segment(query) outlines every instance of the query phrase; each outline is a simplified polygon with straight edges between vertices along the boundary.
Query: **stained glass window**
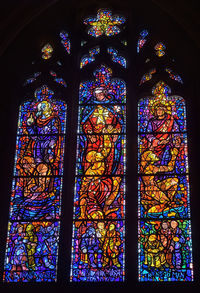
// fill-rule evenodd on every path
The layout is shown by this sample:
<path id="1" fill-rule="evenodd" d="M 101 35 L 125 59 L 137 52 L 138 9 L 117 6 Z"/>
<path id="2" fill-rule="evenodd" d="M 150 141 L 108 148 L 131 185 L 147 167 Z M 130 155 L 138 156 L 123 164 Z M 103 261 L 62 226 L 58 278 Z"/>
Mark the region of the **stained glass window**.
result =
<path id="1" fill-rule="evenodd" d="M 126 94 L 126 88 L 125 84 L 121 79 L 112 78 L 112 70 L 103 65 L 94 72 L 95 79 L 80 83 L 79 96 L 79 112 L 77 142 L 76 173 L 74 196 L 73 230 L 72 241 L 71 281 L 123 281 L 125 274 L 125 244 L 124 240 L 125 234 L 125 176 L 126 154 L 126 116 L 125 112 Z"/>
<path id="2" fill-rule="evenodd" d="M 193 275 L 191 229 L 189 187 L 188 162 L 187 147 L 186 114 L 185 102 L 182 97 L 174 95 L 170 96 L 171 90 L 165 83 L 161 81 L 152 89 L 153 97 L 144 98 L 139 100 L 138 107 L 138 191 L 139 195 L 138 202 L 138 225 L 139 239 L 138 244 L 139 257 L 138 261 L 139 265 L 139 281 L 193 281 Z"/>
<path id="3" fill-rule="evenodd" d="M 170 78 L 178 82 L 183 84 L 183 81 L 181 77 L 180 76 L 180 75 L 174 73 L 172 69 L 168 68 L 166 68 L 165 71 L 169 74 Z"/>
<path id="4" fill-rule="evenodd" d="M 117 63 L 126 68 L 126 61 L 125 57 L 124 57 L 120 55 L 119 55 L 117 50 L 111 47 L 110 46 L 107 50 L 108 54 L 110 54 L 112 57 L 113 62 Z"/>
<path id="5" fill-rule="evenodd" d="M 112 14 L 111 10 L 107 9 L 99 9 L 96 17 L 92 16 L 84 20 L 84 24 L 86 25 L 90 25 L 91 26 L 88 30 L 88 34 L 94 37 L 98 37 L 105 34 L 107 36 L 112 36 L 120 33 L 121 31 L 122 30 L 118 26 L 126 22 L 125 18 L 119 15 L 112 15 Z"/>
<path id="6" fill-rule="evenodd" d="M 51 70 L 49 73 L 50 73 L 50 74 L 54 79 L 53 80 L 58 83 L 65 87 L 67 87 L 67 85 L 64 79 L 60 77 L 57 76 L 56 72 L 55 72 Z"/>
<path id="7" fill-rule="evenodd" d="M 53 99 L 53 92 L 45 85 L 35 91 L 35 100 L 31 101 L 27 101 L 21 105 L 19 113 L 18 129 L 17 134 L 15 162 L 10 207 L 7 243 L 5 260 L 4 277 L 4 282 L 23 282 L 34 281 L 38 282 L 47 281 L 56 281 L 58 250 L 59 231 L 61 208 L 61 200 L 64 150 L 66 110 L 66 104 L 61 101 Z"/>
<path id="8" fill-rule="evenodd" d="M 154 48 L 156 52 L 156 55 L 159 57 L 163 57 L 165 54 L 166 47 L 163 43 L 159 42 L 161 43 L 157 43 Z"/>
<path id="9" fill-rule="evenodd" d="M 24 84 L 23 85 L 23 86 L 33 83 L 35 80 L 36 82 L 37 77 L 41 75 L 41 72 L 36 72 L 33 74 L 34 75 L 25 80 Z"/>
<path id="10" fill-rule="evenodd" d="M 138 40 L 137 47 L 137 53 L 139 53 L 141 49 L 144 45 L 146 42 L 146 36 L 149 34 L 147 30 L 146 29 L 140 32 L 140 36 Z"/>
<path id="11" fill-rule="evenodd" d="M 95 47 L 90 50 L 89 49 L 89 54 L 84 55 L 81 59 L 80 64 L 80 68 L 82 68 L 88 64 L 95 61 L 95 55 L 99 54 L 100 52 L 100 47 L 98 46 L 96 47 Z"/>
<path id="12" fill-rule="evenodd" d="M 49 43 L 47 44 L 43 47 L 41 51 L 43 54 L 42 53 L 42 58 L 46 60 L 51 58 L 53 52 L 53 48 L 52 47 Z"/>
<path id="13" fill-rule="evenodd" d="M 67 32 L 63 30 L 63 31 L 60 32 L 60 34 L 61 42 L 68 54 L 70 54 L 71 44 L 68 33 Z"/>
<path id="14" fill-rule="evenodd" d="M 156 68 L 151 69 L 148 73 L 147 73 L 142 76 L 141 80 L 139 85 L 140 85 L 152 79 L 153 74 L 156 73 Z"/>

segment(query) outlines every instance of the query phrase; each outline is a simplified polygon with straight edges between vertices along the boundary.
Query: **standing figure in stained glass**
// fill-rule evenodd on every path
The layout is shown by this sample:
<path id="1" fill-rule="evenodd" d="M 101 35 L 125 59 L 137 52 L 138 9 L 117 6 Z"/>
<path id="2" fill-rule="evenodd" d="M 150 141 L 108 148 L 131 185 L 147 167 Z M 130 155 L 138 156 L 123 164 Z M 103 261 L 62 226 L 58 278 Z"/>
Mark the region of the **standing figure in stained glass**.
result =
<path id="1" fill-rule="evenodd" d="M 173 220 L 170 224 L 171 225 L 171 229 L 173 237 L 172 240 L 171 245 L 173 253 L 173 259 L 174 267 L 177 269 L 181 269 L 182 267 L 182 246 L 185 242 L 185 238 L 183 235 L 182 231 L 179 227 L 179 225 L 177 221 Z"/>
<path id="2" fill-rule="evenodd" d="M 55 268 L 50 259 L 49 260 L 49 255 L 51 255 L 51 251 L 50 247 L 52 247 L 53 246 L 49 243 L 51 238 L 54 237 L 54 232 L 55 234 L 54 228 L 54 224 L 53 224 L 46 227 L 41 226 L 39 231 L 38 233 L 40 240 L 41 241 L 38 241 L 37 249 L 35 253 L 36 265 L 37 267 L 41 267 L 43 264 L 46 268 L 53 269 Z"/>
<path id="3" fill-rule="evenodd" d="M 28 224 L 26 228 L 26 234 L 24 238 L 26 241 L 26 245 L 28 257 L 28 264 L 30 269 L 35 270 L 36 266 L 35 261 L 35 256 L 36 248 L 38 243 L 38 239 L 36 234 L 34 226 L 32 224 Z"/>
<path id="4" fill-rule="evenodd" d="M 100 267 L 101 267 L 101 261 L 102 251 L 100 247 L 100 243 L 97 237 L 95 228 L 91 227 L 90 227 L 86 230 L 85 234 L 83 234 L 81 239 L 80 248 L 83 254 L 87 255 L 88 256 L 84 258 L 90 267 L 96 268 L 97 266 Z"/>
<path id="5" fill-rule="evenodd" d="M 115 199 L 118 193 L 121 179 L 118 177 L 106 177 L 106 175 L 111 175 L 113 171 L 115 160 L 115 143 L 117 140 L 122 128 L 116 114 L 111 111 L 105 104 L 110 101 L 105 89 L 101 87 L 94 89 L 94 95 L 96 99 L 95 104 L 97 104 L 89 115 L 83 120 L 83 130 L 87 138 L 87 144 L 83 159 L 83 165 L 85 177 L 83 178 L 80 193 L 80 206 L 81 212 L 80 219 L 90 218 L 91 219 L 103 219 L 111 213 L 116 211 L 116 208 L 112 209 L 109 208 Z M 116 170 L 115 174 L 117 174 Z"/>
<path id="6" fill-rule="evenodd" d="M 172 263 L 173 251 L 174 250 L 172 244 L 171 246 L 172 240 L 172 232 L 170 228 L 170 223 L 168 221 L 164 221 L 161 225 L 160 232 L 159 230 L 160 240 L 161 241 L 163 248 L 164 246 L 164 251 L 166 259 L 165 267 L 175 268 L 174 267 Z"/>
<path id="7" fill-rule="evenodd" d="M 120 265 L 118 258 L 119 254 L 119 246 L 121 245 L 121 241 L 120 234 L 116 229 L 115 224 L 111 223 L 106 234 L 105 241 L 103 247 L 103 257 L 104 255 L 103 262 L 103 267 L 110 266 L 110 262 L 115 266 L 119 268 L 121 267 L 121 263 Z"/>
<path id="8" fill-rule="evenodd" d="M 13 244 L 10 257 L 10 263 L 12 264 L 12 268 L 11 271 L 17 271 L 18 269 L 24 271 L 26 271 L 28 270 L 27 265 L 27 261 L 28 261 L 26 245 L 25 246 L 26 241 L 24 238 L 25 234 L 23 231 L 23 225 L 19 224 L 16 226 L 17 232 L 13 235 L 12 240 Z"/>

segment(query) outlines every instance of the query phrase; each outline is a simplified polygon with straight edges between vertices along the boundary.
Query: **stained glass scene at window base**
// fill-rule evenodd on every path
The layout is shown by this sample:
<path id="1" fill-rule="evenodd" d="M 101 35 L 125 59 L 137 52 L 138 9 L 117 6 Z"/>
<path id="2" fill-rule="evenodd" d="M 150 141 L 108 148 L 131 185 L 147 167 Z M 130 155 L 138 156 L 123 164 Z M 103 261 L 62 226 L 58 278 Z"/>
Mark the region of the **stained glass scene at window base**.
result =
<path id="1" fill-rule="evenodd" d="M 126 157 L 126 118 L 125 114 L 126 92 L 126 87 L 124 82 L 120 79 L 116 78 L 112 78 L 112 70 L 104 65 L 103 65 L 94 72 L 95 79 L 86 81 L 80 84 L 79 95 L 79 112 L 77 144 L 77 160 L 76 177 L 74 193 L 74 205 L 72 245 L 71 270 L 70 277 L 72 282 L 88 281 L 86 282 L 124 281 L 125 277 L 125 179 Z"/>
<path id="2" fill-rule="evenodd" d="M 58 245 L 60 225 L 62 182 L 64 151 L 66 115 L 66 104 L 62 101 L 53 99 L 54 92 L 49 89 L 45 84 L 35 91 L 35 100 L 27 101 L 21 105 L 19 113 L 14 172 L 11 198 L 6 252 L 3 282 L 51 282 L 57 280 Z"/>
<path id="3" fill-rule="evenodd" d="M 138 252 L 138 261 L 139 281 L 193 281 L 193 270 L 190 210 L 188 163 L 186 120 L 186 112 L 185 101 L 181 96 L 171 95 L 171 90 L 164 82 L 160 81 L 152 90 L 153 97 L 144 98 L 139 100 L 138 107 Z"/>

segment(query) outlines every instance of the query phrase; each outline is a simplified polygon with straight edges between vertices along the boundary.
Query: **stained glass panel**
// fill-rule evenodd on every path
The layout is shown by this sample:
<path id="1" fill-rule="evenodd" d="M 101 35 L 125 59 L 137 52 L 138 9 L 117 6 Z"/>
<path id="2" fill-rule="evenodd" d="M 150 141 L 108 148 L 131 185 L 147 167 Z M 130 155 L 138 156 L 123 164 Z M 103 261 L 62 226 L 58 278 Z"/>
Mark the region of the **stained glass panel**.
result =
<path id="1" fill-rule="evenodd" d="M 91 16 L 84 20 L 84 24 L 86 25 L 90 25 L 91 26 L 88 30 L 88 34 L 94 37 L 98 37 L 105 34 L 107 36 L 112 36 L 120 33 L 121 31 L 119 27 L 119 25 L 123 24 L 126 21 L 124 17 L 117 15 L 113 16 L 111 10 L 107 9 L 99 9 L 97 13 L 97 17 Z"/>
<path id="2" fill-rule="evenodd" d="M 74 202 L 72 251 L 71 274 L 71 281 L 123 281 L 125 273 L 125 251 L 124 253 L 125 245 L 124 239 L 125 229 L 125 185 L 126 141 L 125 108 L 126 90 L 125 83 L 119 79 L 111 79 L 112 71 L 103 65 L 94 72 L 95 80 L 84 82 L 80 84 L 78 131 L 77 142 L 76 177 L 74 195 Z"/>
<path id="3" fill-rule="evenodd" d="M 156 44 L 154 48 L 156 52 L 156 55 L 159 57 L 163 57 L 165 54 L 166 46 L 161 42 L 160 42 Z"/>
<path id="4" fill-rule="evenodd" d="M 58 255 L 59 224 L 60 222 L 63 167 L 66 112 L 66 104 L 62 101 L 52 99 L 54 93 L 45 85 L 35 91 L 35 100 L 23 103 L 20 108 L 17 134 L 14 173 L 10 206 L 10 210 L 6 253 L 5 262 L 4 281 L 8 282 L 49 281 L 56 281 L 56 267 Z"/>
<path id="5" fill-rule="evenodd" d="M 25 83 L 24 81 L 23 86 L 28 85 L 26 84 L 34 83 L 32 82 L 36 81 L 37 77 L 41 75 L 41 72 L 35 72 L 32 76 L 25 80 Z"/>
<path id="6" fill-rule="evenodd" d="M 112 57 L 113 62 L 117 63 L 126 68 L 126 61 L 125 57 L 124 57 L 120 55 L 119 55 L 117 50 L 111 47 L 110 46 L 107 50 L 108 54 L 110 54 Z"/>
<path id="7" fill-rule="evenodd" d="M 170 78 L 182 84 L 183 84 L 183 81 L 181 77 L 180 76 L 180 75 L 174 73 L 172 69 L 168 68 L 166 68 L 165 71 L 169 74 Z"/>
<path id="8" fill-rule="evenodd" d="M 61 84 L 62 86 L 67 87 L 67 85 L 64 79 L 60 77 L 57 76 L 57 72 L 56 74 L 55 72 L 51 70 L 50 72 L 49 72 L 52 77 L 54 77 L 54 79 L 53 80 L 57 83 Z"/>
<path id="9" fill-rule="evenodd" d="M 43 47 L 41 51 L 43 54 L 42 53 L 42 58 L 46 60 L 51 58 L 53 52 L 53 48 L 52 47 L 49 43 L 47 44 Z"/>
<path id="10" fill-rule="evenodd" d="M 67 32 L 63 30 L 63 31 L 60 32 L 60 34 L 61 42 L 68 54 L 70 54 L 71 44 L 68 33 Z"/>
<path id="11" fill-rule="evenodd" d="M 139 85 L 140 85 L 152 79 L 154 73 L 156 73 L 156 68 L 151 69 L 148 73 L 147 73 L 142 76 L 141 80 Z"/>
<path id="12" fill-rule="evenodd" d="M 137 53 L 139 53 L 141 49 L 144 45 L 146 42 L 146 35 L 147 37 L 149 33 L 146 29 L 142 31 L 141 30 L 137 45 Z"/>
<path id="13" fill-rule="evenodd" d="M 82 68 L 88 64 L 94 61 L 95 61 L 95 55 L 99 54 L 100 52 L 100 47 L 96 46 L 98 47 L 95 47 L 90 50 L 89 49 L 89 54 L 84 55 L 81 59 L 80 64 L 80 68 Z"/>
<path id="14" fill-rule="evenodd" d="M 178 96 L 170 96 L 171 90 L 164 82 L 159 82 L 153 89 L 153 97 L 145 98 L 140 100 L 138 106 L 138 211 L 138 226 L 139 276 L 139 281 L 193 281 L 193 276 L 190 209 L 187 139 L 186 124 L 185 102 L 183 98 Z"/>
<path id="15" fill-rule="evenodd" d="M 9 223 L 8 228 L 7 257 L 6 255 L 5 263 L 4 280 L 7 282 L 26 282 L 30 281 L 39 282 L 51 282 L 56 280 L 56 270 L 58 249 L 59 227 L 59 222 L 19 222 L 15 222 Z"/>

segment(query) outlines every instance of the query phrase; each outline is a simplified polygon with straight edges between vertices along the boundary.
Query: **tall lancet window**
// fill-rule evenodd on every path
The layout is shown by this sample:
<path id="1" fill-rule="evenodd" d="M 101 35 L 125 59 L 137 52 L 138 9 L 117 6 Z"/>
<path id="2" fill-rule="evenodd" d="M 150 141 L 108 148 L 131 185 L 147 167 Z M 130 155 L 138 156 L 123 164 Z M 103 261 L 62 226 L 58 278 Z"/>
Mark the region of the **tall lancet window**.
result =
<path id="1" fill-rule="evenodd" d="M 117 62 L 117 67 L 123 67 L 126 62 L 125 58 L 118 54 L 118 50 L 112 49 L 118 57 L 124 58 L 122 63 L 117 61 L 109 56 L 109 48 L 107 44 L 102 41 L 106 38 L 113 37 L 121 32 L 120 26 L 125 22 L 125 18 L 118 15 L 112 15 L 111 11 L 107 9 L 100 9 L 97 13 L 97 17 L 88 17 L 83 23 L 89 25 L 87 38 L 95 38 L 99 40 L 98 46 L 92 47 L 89 51 L 89 55 L 83 55 L 80 68 L 83 68 L 83 57 L 84 59 L 84 67 L 83 71 L 96 62 L 100 61 L 93 73 L 94 77 L 88 80 L 88 76 L 84 81 L 80 83 L 79 92 L 79 102 L 76 163 L 76 173 L 74 195 L 73 226 L 70 280 L 75 282 L 84 281 L 124 281 L 125 275 L 125 180 L 126 146 L 126 115 L 125 111 L 126 99 L 126 86 L 124 81 L 117 76 L 113 78 L 113 72 L 110 66 L 105 66 L 105 54 L 107 54 L 107 61 L 112 65 Z"/>
<path id="2" fill-rule="evenodd" d="M 189 188 L 188 163 L 186 117 L 186 110 L 184 98 L 175 95 L 171 95 L 171 90 L 162 80 L 156 84 L 152 91 L 153 96 L 140 99 L 138 103 L 138 207 L 139 257 L 138 261 L 139 267 L 139 281 L 193 281 L 193 276 L 190 207 Z"/>
<path id="3" fill-rule="evenodd" d="M 125 227 L 125 167 L 126 153 L 125 146 L 126 142 L 125 117 L 126 87 L 122 79 L 112 78 L 112 70 L 103 65 L 94 72 L 95 79 L 80 83 L 79 96 L 79 112 L 77 146 L 76 171 L 76 178 L 74 194 L 74 215 L 72 247 L 71 281 L 124 281 L 124 276 L 125 255 L 124 252 L 125 245 L 124 241 Z"/>
<path id="4" fill-rule="evenodd" d="M 35 99 L 25 102 L 20 106 L 17 136 L 15 161 L 10 208 L 4 275 L 4 282 L 23 282 L 34 281 L 38 282 L 45 281 L 47 282 L 56 281 L 57 277 L 57 269 L 58 249 L 61 202 L 63 167 L 66 113 L 66 104 L 62 101 L 53 99 L 53 92 L 45 85 L 35 91 Z"/>

